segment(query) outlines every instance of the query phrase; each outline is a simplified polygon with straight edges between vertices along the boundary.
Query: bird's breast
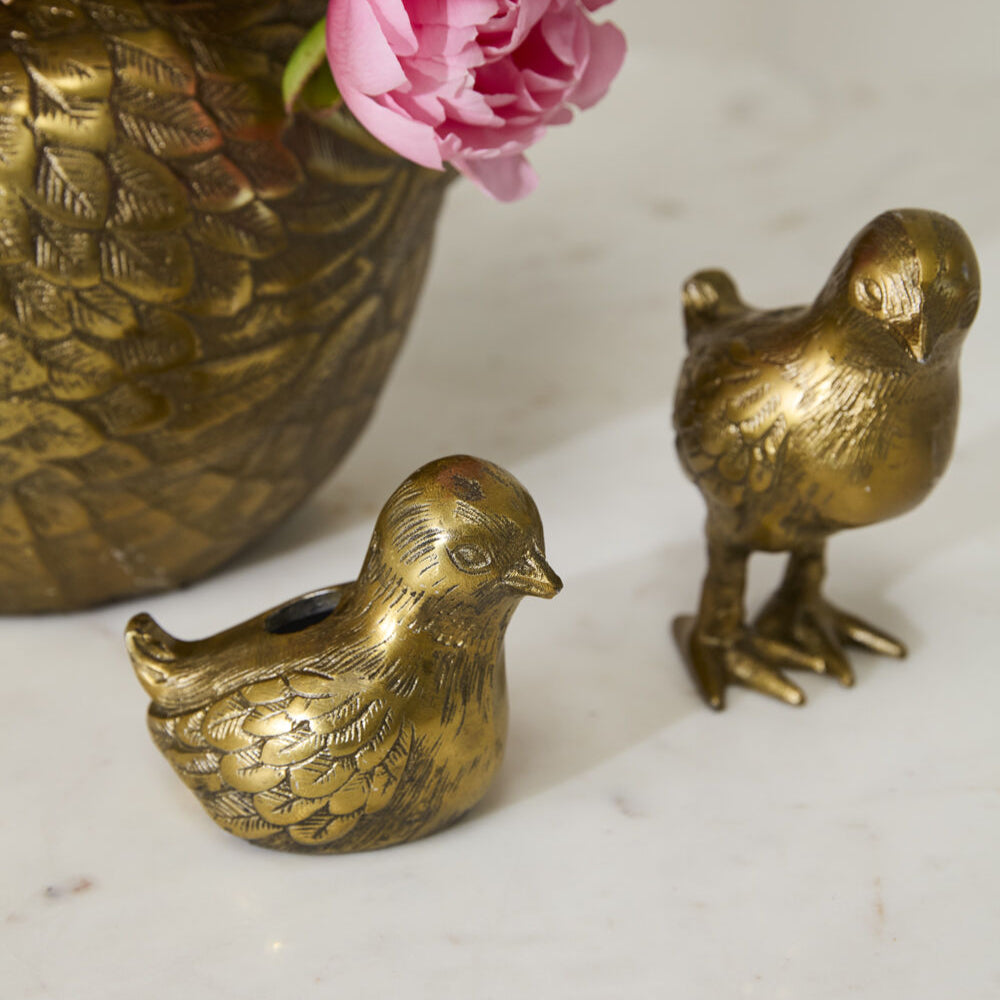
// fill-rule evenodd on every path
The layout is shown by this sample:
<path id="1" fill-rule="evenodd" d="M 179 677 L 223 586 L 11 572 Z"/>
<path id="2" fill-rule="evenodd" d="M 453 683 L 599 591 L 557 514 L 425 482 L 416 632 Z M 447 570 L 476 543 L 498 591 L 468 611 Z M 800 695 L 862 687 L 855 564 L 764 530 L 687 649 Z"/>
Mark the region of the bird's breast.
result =
<path id="1" fill-rule="evenodd" d="M 899 515 L 915 506 L 928 494 L 948 464 L 954 439 L 957 413 L 957 380 L 944 373 L 937 379 L 895 379 L 888 375 L 853 384 L 848 380 L 828 399 L 829 406 L 806 411 L 789 437 L 787 484 L 793 487 L 789 501 L 795 509 L 812 512 L 812 516 L 832 529 L 868 525 Z"/>
<path id="2" fill-rule="evenodd" d="M 427 816 L 428 827 L 421 835 L 449 823 L 471 809 L 482 798 L 499 769 L 505 749 L 509 713 L 503 648 L 497 656 L 491 657 L 489 663 L 463 663 L 461 657 L 447 657 L 434 663 L 434 673 L 407 702 L 407 715 L 414 725 L 415 753 L 403 780 L 411 784 L 406 797 L 406 810 L 415 816 Z"/>

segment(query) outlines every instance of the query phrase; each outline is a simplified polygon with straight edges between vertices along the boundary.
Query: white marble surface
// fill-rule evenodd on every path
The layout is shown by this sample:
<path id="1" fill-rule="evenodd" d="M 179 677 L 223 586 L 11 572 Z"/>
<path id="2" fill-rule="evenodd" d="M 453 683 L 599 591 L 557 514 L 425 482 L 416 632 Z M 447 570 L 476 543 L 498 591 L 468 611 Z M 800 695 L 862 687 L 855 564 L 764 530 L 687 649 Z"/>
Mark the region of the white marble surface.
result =
<path id="1" fill-rule="evenodd" d="M 614 10 L 632 40 L 628 66 L 607 102 L 536 151 L 543 188 L 522 205 L 496 207 L 468 186 L 453 189 L 421 315 L 373 424 L 340 474 L 280 532 L 221 576 L 182 592 L 72 616 L 0 620 L 6 698 L 0 734 L 3 808 L 0 812 L 0 996 L 78 1000 L 387 996 L 422 998 L 705 998 L 979 1000 L 1000 996 L 1000 672 L 997 668 L 1000 436 L 1000 257 L 999 6 L 992 0 L 937 4 L 883 0 L 664 3 L 644 0 Z M 567 587 L 554 603 L 525 602 L 508 634 L 512 719 L 508 757 L 496 789 L 468 821 L 427 841 L 367 856 L 314 859 L 265 853 L 219 833 L 157 755 L 144 730 L 144 701 L 119 641 L 124 620 L 142 606 L 180 635 L 206 634 L 284 598 L 355 574 L 376 508 L 402 476 L 427 458 L 461 449 L 507 464 L 535 494 L 546 523 L 549 554 Z M 809 706 L 797 711 L 736 690 L 723 717 L 701 708 L 668 639 L 669 616 L 693 606 L 703 564 L 700 500 L 673 460 L 668 402 L 682 349 L 677 286 L 690 270 L 713 263 L 731 268 L 752 300 L 778 306 L 813 296 L 850 235 L 880 209 L 908 204 L 939 208 L 962 221 L 979 249 L 986 294 L 964 356 L 964 404 L 955 461 L 937 491 L 916 513 L 832 543 L 832 594 L 909 638 L 913 654 L 903 665 L 858 656 L 855 690 L 806 677 Z M 750 600 L 760 600 L 779 568 L 773 559 L 756 564 Z"/>

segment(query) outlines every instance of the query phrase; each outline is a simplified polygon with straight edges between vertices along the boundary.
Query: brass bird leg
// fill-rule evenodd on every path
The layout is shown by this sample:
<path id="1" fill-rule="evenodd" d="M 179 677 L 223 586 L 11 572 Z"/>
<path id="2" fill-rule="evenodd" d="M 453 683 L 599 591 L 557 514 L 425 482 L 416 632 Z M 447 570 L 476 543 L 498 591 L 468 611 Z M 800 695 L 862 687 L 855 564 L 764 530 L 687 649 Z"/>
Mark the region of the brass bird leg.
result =
<path id="1" fill-rule="evenodd" d="M 845 686 L 853 686 L 854 674 L 842 646 L 851 644 L 877 654 L 899 658 L 906 657 L 906 646 L 897 639 L 860 619 L 831 605 L 820 593 L 825 573 L 824 543 L 791 553 L 781 585 L 765 605 L 755 621 L 754 627 L 758 634 L 796 649 L 822 664 L 818 672 L 829 674 Z"/>
<path id="2" fill-rule="evenodd" d="M 793 705 L 801 705 L 806 700 L 803 691 L 781 674 L 783 668 L 822 670 L 822 665 L 816 656 L 745 626 L 743 601 L 749 548 L 727 542 L 709 524 L 708 533 L 709 567 L 703 584 L 700 604 L 697 616 L 682 616 L 674 620 L 674 637 L 696 684 L 707 704 L 715 710 L 724 709 L 724 692 L 727 685 L 736 682 Z"/>

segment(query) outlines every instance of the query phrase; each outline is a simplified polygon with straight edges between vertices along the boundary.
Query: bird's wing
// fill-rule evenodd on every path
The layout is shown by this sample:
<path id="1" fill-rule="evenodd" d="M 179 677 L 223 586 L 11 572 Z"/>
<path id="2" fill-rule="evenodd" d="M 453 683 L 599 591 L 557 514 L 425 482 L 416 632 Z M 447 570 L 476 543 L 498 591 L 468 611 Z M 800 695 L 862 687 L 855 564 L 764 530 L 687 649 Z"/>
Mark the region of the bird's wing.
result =
<path id="1" fill-rule="evenodd" d="M 245 839 L 260 840 L 285 833 L 296 844 L 314 848 L 333 843 L 345 835 L 365 816 L 389 805 L 407 763 L 413 740 L 413 727 L 395 697 L 376 683 L 359 692 L 356 677 L 328 677 L 303 672 L 246 685 L 207 707 L 184 715 L 166 718 L 151 714 L 148 721 L 155 741 L 183 780 L 195 791 L 218 824 Z"/>
<path id="2" fill-rule="evenodd" d="M 702 350 L 692 352 L 684 365 L 675 401 L 674 422 L 678 452 L 688 476 L 697 483 L 708 499 L 728 508 L 738 508 L 751 494 L 767 492 L 777 477 L 788 432 L 787 409 L 793 396 L 801 395 L 779 366 L 753 355 L 739 338 L 715 341 Z"/>

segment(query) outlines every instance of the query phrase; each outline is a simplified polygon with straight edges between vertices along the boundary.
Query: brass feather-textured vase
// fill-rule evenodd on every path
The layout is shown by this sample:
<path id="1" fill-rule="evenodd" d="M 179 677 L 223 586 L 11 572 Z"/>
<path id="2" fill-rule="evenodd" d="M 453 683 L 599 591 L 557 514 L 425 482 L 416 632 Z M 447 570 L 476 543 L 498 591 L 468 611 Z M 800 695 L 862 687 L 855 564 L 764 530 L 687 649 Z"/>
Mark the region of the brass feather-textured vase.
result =
<path id="1" fill-rule="evenodd" d="M 21 0 L 0 9 L 0 612 L 24 612 L 76 608 L 194 580 L 222 563 L 288 513 L 329 473 L 363 427 L 403 336 L 422 282 L 446 178 L 401 160 L 368 137 L 345 112 L 327 126 L 285 115 L 278 90 L 282 65 L 307 26 L 323 15 L 324 0 Z"/>

